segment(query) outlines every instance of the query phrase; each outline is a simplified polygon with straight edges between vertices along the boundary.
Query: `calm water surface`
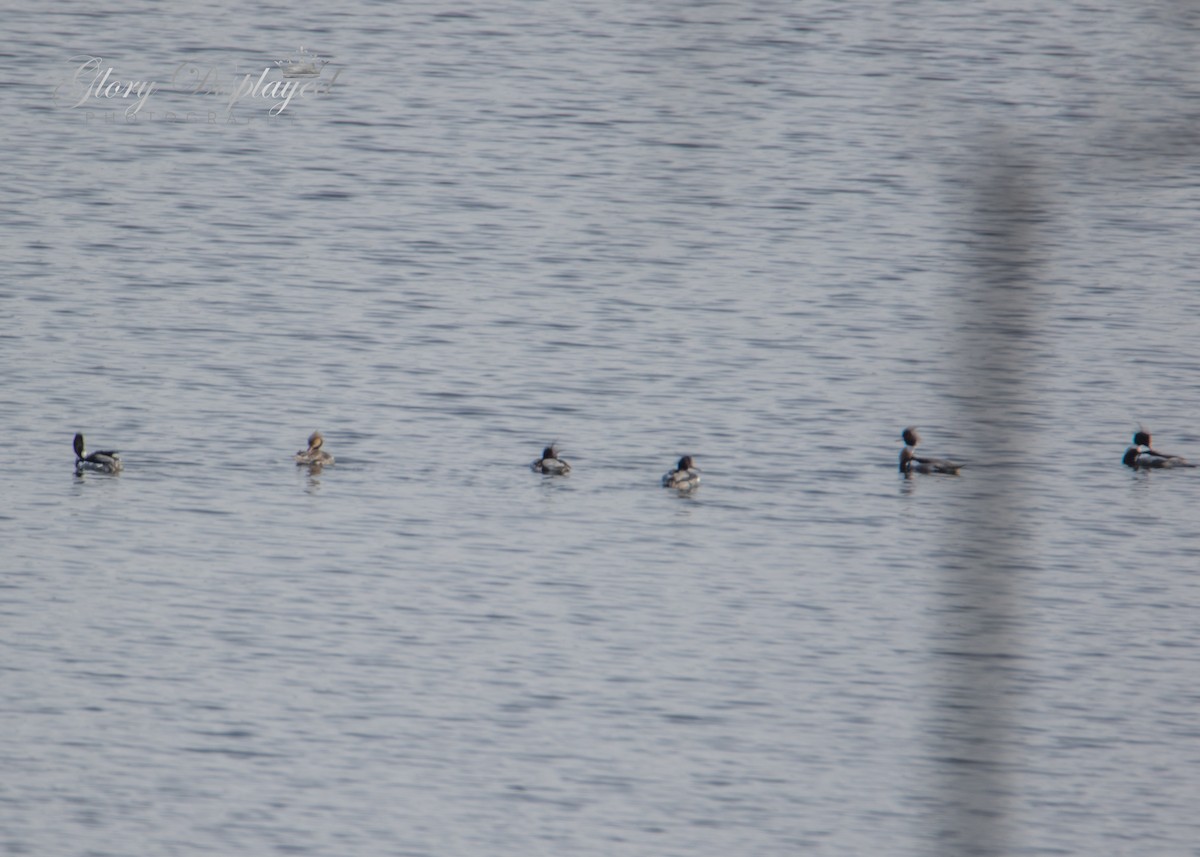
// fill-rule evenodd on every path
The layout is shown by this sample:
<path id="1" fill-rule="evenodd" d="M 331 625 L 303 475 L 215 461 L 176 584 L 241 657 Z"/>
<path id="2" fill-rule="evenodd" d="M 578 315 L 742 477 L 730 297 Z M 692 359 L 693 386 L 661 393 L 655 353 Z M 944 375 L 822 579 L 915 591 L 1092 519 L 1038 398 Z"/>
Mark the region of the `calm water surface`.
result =
<path id="1" fill-rule="evenodd" d="M 333 9 L 139 4 L 108 14 L 81 3 L 6 12 L 0 219 L 0 424 L 6 445 L 0 604 L 0 853 L 19 855 L 1199 854 L 1200 703 L 1200 472 L 1131 473 L 1119 459 L 1139 422 L 1162 448 L 1200 457 L 1200 264 L 1196 78 L 1200 19 L 1186 4 L 1060 6 L 774 3 L 395 5 L 358 1 Z M 179 67 L 256 74 L 303 45 L 329 59 L 333 89 L 267 118 L 269 104 L 169 88 Z M 140 117 L 51 97 L 84 54 L 102 57 L 116 78 L 158 80 Z M 967 462 L 960 478 L 899 478 L 900 428 L 919 424 L 929 450 Z M 73 432 L 124 457 L 122 476 L 72 476 Z M 693 496 L 661 490 L 658 477 L 686 452 L 705 470 Z M 317 427 L 337 466 L 309 475 L 290 461 Z M 553 439 L 575 470 L 547 480 L 526 466 Z"/>

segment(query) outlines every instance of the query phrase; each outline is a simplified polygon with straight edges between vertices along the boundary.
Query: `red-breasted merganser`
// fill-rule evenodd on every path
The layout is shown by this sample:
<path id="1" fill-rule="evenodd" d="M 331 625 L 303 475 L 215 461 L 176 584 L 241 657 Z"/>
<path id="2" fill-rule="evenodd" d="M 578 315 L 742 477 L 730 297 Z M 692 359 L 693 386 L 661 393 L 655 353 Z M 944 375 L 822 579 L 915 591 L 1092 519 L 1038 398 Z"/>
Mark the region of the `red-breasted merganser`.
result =
<path id="1" fill-rule="evenodd" d="M 532 462 L 530 466 L 535 472 L 551 475 L 563 475 L 570 472 L 571 468 L 569 463 L 559 458 L 557 447 L 553 444 L 544 448 L 542 457 Z"/>
<path id="2" fill-rule="evenodd" d="M 662 478 L 662 486 L 683 491 L 692 490 L 700 484 L 701 478 L 701 470 L 696 467 L 692 456 L 686 455 L 679 459 L 676 469 L 668 472 Z"/>
<path id="3" fill-rule="evenodd" d="M 1196 467 L 1181 456 L 1162 453 L 1153 449 L 1150 433 L 1140 428 L 1133 437 L 1133 445 L 1128 448 L 1123 457 L 1123 464 L 1135 469 L 1149 469 L 1187 467 Z"/>
<path id="4" fill-rule="evenodd" d="M 314 431 L 308 439 L 308 449 L 297 453 L 295 457 L 297 465 L 314 466 L 324 466 L 334 464 L 334 457 L 321 449 L 324 441 L 322 434 L 318 431 Z"/>
<path id="5" fill-rule="evenodd" d="M 913 472 L 929 474 L 940 474 L 957 475 L 962 466 L 951 461 L 933 458 L 918 457 L 913 450 L 922 440 L 914 427 L 906 427 L 901 434 L 906 445 L 899 455 L 899 471 L 907 476 Z"/>
<path id="6" fill-rule="evenodd" d="M 86 454 L 84 437 L 81 433 L 77 433 L 74 438 L 74 449 L 77 457 L 76 464 L 76 474 L 78 475 L 85 471 L 114 474 L 119 472 L 124 468 L 116 451 L 98 451 Z"/>

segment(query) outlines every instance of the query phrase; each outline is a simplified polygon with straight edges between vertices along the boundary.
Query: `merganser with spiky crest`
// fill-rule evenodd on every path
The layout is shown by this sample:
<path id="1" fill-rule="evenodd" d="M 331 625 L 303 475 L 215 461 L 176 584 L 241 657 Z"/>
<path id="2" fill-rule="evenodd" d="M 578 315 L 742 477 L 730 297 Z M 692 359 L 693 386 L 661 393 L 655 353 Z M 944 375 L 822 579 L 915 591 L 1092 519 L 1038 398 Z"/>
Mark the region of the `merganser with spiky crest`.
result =
<path id="1" fill-rule="evenodd" d="M 530 466 L 533 471 L 549 475 L 565 475 L 571 471 L 570 464 L 558 457 L 558 451 L 556 446 L 553 444 L 544 448 L 542 457 L 532 462 Z"/>
<path id="2" fill-rule="evenodd" d="M 334 464 L 334 457 L 322 449 L 324 440 L 320 431 L 314 431 L 308 439 L 308 449 L 296 453 L 295 460 L 298 465 L 314 467 L 325 466 Z"/>

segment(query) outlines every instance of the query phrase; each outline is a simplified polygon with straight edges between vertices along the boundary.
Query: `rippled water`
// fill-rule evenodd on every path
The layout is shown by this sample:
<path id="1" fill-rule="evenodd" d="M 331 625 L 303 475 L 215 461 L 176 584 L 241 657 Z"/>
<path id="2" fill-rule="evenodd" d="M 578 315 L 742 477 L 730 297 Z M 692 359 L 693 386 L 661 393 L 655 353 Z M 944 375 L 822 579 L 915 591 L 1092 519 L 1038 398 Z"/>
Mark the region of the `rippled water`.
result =
<path id="1" fill-rule="evenodd" d="M 8 275 L 0 288 L 0 418 L 5 436 L 0 724 L 0 852 L 31 855 L 342 854 L 1197 854 L 1200 472 L 1131 473 L 1119 459 L 1139 421 L 1155 431 L 1156 445 L 1200 458 L 1200 314 L 1195 61 L 1200 19 L 1188 5 L 828 4 L 390 5 L 359 2 L 334 9 L 146 4 L 107 14 L 80 3 L 6 14 L 2 242 Z M 51 99 L 81 53 L 105 58 L 119 77 L 167 81 L 180 66 L 256 73 L 303 45 L 329 59 L 333 88 L 267 119 L 267 104 L 160 89 L 136 119 Z M 928 450 L 967 462 L 960 478 L 898 478 L 899 429 L 919 424 Z M 124 457 L 121 476 L 72 476 L 73 432 Z M 657 480 L 682 453 L 695 454 L 705 483 L 690 497 L 661 489 Z M 310 475 L 290 460 L 317 427 L 338 464 Z M 526 467 L 554 439 L 575 469 L 549 480 Z"/>

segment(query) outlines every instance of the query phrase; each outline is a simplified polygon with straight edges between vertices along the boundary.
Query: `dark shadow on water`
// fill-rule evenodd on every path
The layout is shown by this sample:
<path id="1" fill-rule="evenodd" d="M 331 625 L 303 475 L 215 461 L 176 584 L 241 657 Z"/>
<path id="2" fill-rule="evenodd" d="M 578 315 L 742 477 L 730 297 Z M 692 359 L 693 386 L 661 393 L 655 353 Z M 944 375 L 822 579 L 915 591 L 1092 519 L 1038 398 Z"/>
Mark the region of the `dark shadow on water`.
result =
<path id="1" fill-rule="evenodd" d="M 1017 688 L 1013 673 L 1022 656 L 1022 641 L 1014 630 L 1014 575 L 1031 559 L 1024 554 L 1028 539 L 1013 537 L 1022 530 L 1020 481 L 1000 476 L 980 481 L 980 487 L 964 496 L 965 506 L 950 527 L 958 548 L 942 561 L 944 602 L 936 608 L 942 618 L 932 631 L 939 692 L 932 701 L 931 754 L 936 771 L 942 817 L 936 820 L 936 838 L 945 856 L 1010 854 L 1013 803 L 1007 750 L 1014 744 Z M 970 281 L 960 285 L 961 325 L 955 345 L 962 369 L 955 385 L 964 427 L 995 462 L 1019 462 L 1029 418 L 1019 406 L 1035 398 L 1036 359 L 1033 355 L 1039 325 L 1038 228 L 1047 218 L 1040 196 L 1037 164 L 1000 144 L 988 143 L 976 151 L 975 169 L 959 178 L 971 206 L 962 236 Z"/>

